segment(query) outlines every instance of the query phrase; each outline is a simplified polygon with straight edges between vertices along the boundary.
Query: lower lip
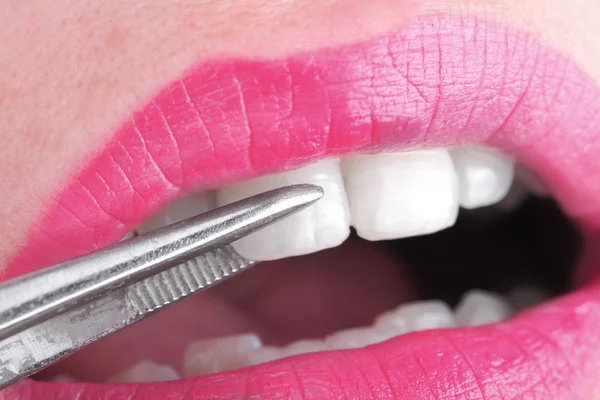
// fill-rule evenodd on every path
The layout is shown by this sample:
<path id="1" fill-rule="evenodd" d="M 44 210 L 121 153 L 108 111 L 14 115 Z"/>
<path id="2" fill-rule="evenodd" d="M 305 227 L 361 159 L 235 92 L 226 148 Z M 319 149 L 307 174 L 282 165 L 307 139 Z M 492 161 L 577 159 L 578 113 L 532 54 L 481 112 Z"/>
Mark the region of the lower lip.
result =
<path id="1" fill-rule="evenodd" d="M 19 275 L 116 241 L 142 219 L 188 190 L 221 186 L 225 183 L 304 164 L 325 156 L 357 151 L 376 151 L 484 142 L 514 153 L 544 178 L 568 212 L 594 226 L 600 221 L 597 199 L 600 195 L 600 143 L 594 133 L 600 131 L 600 89 L 593 80 L 566 59 L 520 32 L 457 17 L 424 18 L 403 32 L 351 46 L 303 54 L 278 61 L 227 60 L 203 63 L 180 81 L 171 85 L 120 129 L 112 142 L 69 182 L 29 234 L 27 242 L 7 270 L 7 276 Z M 51 393 L 85 392 L 86 396 L 107 399 L 131 395 L 199 397 L 259 397 L 350 398 L 391 397 L 416 399 L 464 397 L 507 398 L 531 395 L 536 398 L 588 399 L 592 382 L 585 381 L 595 359 L 596 338 L 581 333 L 600 329 L 599 293 L 589 288 L 498 326 L 407 335 L 367 349 L 308 355 L 224 374 L 169 383 L 114 387 L 79 384 L 22 383 L 8 390 L 10 398 L 52 398 Z"/>

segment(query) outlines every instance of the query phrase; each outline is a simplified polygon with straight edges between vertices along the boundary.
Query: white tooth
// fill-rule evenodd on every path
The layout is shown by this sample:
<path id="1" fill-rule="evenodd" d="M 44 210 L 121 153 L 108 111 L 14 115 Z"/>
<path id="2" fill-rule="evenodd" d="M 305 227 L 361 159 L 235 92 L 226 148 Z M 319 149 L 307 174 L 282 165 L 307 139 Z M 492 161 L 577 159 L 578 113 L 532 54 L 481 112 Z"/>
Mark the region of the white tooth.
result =
<path id="1" fill-rule="evenodd" d="M 284 173 L 261 177 L 239 183 L 217 190 L 217 202 L 219 206 L 268 190 L 292 184 L 310 183 L 322 186 L 325 194 L 321 200 L 302 211 L 235 242 L 233 246 L 242 256 L 255 260 L 272 260 L 311 253 L 340 245 L 349 236 L 349 213 L 339 161 L 335 159 L 327 159 L 307 167 Z"/>
<path id="2" fill-rule="evenodd" d="M 459 180 L 459 202 L 461 207 L 469 209 L 486 206 L 497 203 L 505 197 L 511 186 L 514 176 L 514 163 L 512 158 L 494 149 L 475 147 L 460 147 L 449 150 L 451 154 Z"/>
<path id="3" fill-rule="evenodd" d="M 290 344 L 284 347 L 281 351 L 282 357 L 287 357 L 295 355 L 329 350 L 331 348 L 321 340 L 315 339 L 310 340 L 301 340 Z"/>
<path id="4" fill-rule="evenodd" d="M 184 197 L 168 205 L 157 213 L 149 218 L 141 222 L 136 231 L 141 234 L 172 224 L 202 213 L 209 211 L 215 208 L 214 191 L 207 191 Z"/>
<path id="5" fill-rule="evenodd" d="M 478 290 L 472 290 L 464 295 L 455 311 L 457 323 L 461 326 L 476 326 L 490 324 L 499 322 L 508 318 L 512 312 L 509 304 L 502 296 Z"/>
<path id="6" fill-rule="evenodd" d="M 458 182 L 449 153 L 442 149 L 407 152 L 349 156 L 343 160 L 343 171 L 351 214 L 351 223 L 356 229 L 359 236 L 369 240 L 382 240 L 407 237 L 432 233 L 452 226 L 457 218 L 458 208 L 457 190 Z"/>
<path id="7" fill-rule="evenodd" d="M 442 301 L 432 300 L 428 301 L 415 302 L 400 306 L 394 310 L 383 313 L 376 318 L 375 324 L 379 326 L 394 326 L 400 334 L 409 332 L 443 328 L 447 328 L 455 326 L 454 314 L 448 305 Z"/>
<path id="8" fill-rule="evenodd" d="M 399 330 L 392 326 L 369 326 L 367 327 L 353 328 L 339 331 L 330 335 L 325 338 L 325 343 L 333 349 L 350 349 L 363 347 L 388 340 L 402 333 Z"/>
<path id="9" fill-rule="evenodd" d="M 273 346 L 264 346 L 254 350 L 251 350 L 248 354 L 248 365 L 256 365 L 276 360 L 284 357 L 283 353 L 281 348 Z"/>
<path id="10" fill-rule="evenodd" d="M 108 379 L 109 382 L 120 383 L 149 382 L 160 382 L 181 379 L 180 375 L 171 367 L 167 365 L 162 365 L 149 361 L 143 361 L 135 365 Z"/>
<path id="11" fill-rule="evenodd" d="M 248 354 L 252 351 L 258 349 L 262 346 L 262 342 L 258 336 L 254 334 L 243 334 L 239 335 L 201 340 L 194 342 L 187 347 L 184 353 L 184 358 L 182 370 L 185 377 L 205 375 L 243 367 L 249 365 L 249 361 Z"/>
<path id="12" fill-rule="evenodd" d="M 551 297 L 548 293 L 539 287 L 529 286 L 520 286 L 509 291 L 506 295 L 509 303 L 515 312 L 520 311 L 538 305 Z"/>

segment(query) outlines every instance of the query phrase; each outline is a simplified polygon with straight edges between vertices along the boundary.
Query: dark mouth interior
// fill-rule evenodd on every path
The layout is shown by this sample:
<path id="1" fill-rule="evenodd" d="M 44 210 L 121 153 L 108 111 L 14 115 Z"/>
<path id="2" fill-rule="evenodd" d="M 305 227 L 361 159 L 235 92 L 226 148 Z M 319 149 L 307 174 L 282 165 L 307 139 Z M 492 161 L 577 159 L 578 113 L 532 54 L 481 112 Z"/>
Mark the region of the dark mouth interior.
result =
<path id="1" fill-rule="evenodd" d="M 177 368 L 186 345 L 193 340 L 249 332 L 257 332 L 266 344 L 283 345 L 299 339 L 320 338 L 337 330 L 370 324 L 374 316 L 405 302 L 421 299 L 440 299 L 454 307 L 468 290 L 479 289 L 504 294 L 512 288 L 525 285 L 541 288 L 552 297 L 569 291 L 571 274 L 582 245 L 582 240 L 574 227 L 552 199 L 530 197 L 515 210 L 507 212 L 495 206 L 472 210 L 462 210 L 454 227 L 435 234 L 393 241 L 367 242 L 354 235 L 341 246 L 310 255 L 266 263 L 247 272 L 243 276 L 226 282 L 211 292 L 200 293 L 123 331 L 105 338 L 43 372 L 36 377 L 43 380 L 60 373 L 68 373 L 79 381 L 104 381 L 107 376 L 140 360 L 150 360 L 169 364 Z M 109 356 L 119 351 L 119 359 Z M 142 334 L 145 338 L 144 343 L 138 340 Z"/>
<path id="2" fill-rule="evenodd" d="M 436 234 L 405 239 L 388 243 L 398 251 L 407 262 L 420 298 L 429 299 L 442 299 L 452 306 L 456 305 L 465 292 L 474 288 L 500 293 L 505 293 L 515 287 L 524 285 L 538 287 L 554 297 L 569 291 L 572 272 L 582 245 L 581 237 L 571 222 L 562 212 L 553 199 L 531 196 L 516 210 L 508 214 L 498 210 L 495 206 L 472 210 L 461 209 L 457 223 L 451 228 Z"/>

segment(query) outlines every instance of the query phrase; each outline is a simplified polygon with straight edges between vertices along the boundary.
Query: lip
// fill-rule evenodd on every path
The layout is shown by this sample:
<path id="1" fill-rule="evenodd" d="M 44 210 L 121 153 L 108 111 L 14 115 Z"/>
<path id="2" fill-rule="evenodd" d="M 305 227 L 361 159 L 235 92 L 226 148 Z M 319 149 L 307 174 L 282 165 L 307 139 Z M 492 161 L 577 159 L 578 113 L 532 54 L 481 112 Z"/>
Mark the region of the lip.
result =
<path id="1" fill-rule="evenodd" d="M 16 276 L 114 242 L 155 210 L 194 189 L 218 187 L 230 182 L 298 166 L 323 157 L 359 151 L 375 151 L 482 143 L 505 149 L 542 176 L 568 214 L 594 228 L 600 223 L 600 137 L 594 137 L 600 128 L 600 86 L 569 60 L 526 34 L 480 20 L 440 15 L 420 19 L 403 31 L 357 44 L 300 54 L 281 60 L 218 59 L 200 64 L 179 81 L 172 83 L 121 127 L 111 142 L 65 185 L 31 231 L 26 242 L 7 269 L 7 277 Z M 136 395 L 141 398 L 177 396 L 184 398 L 372 398 L 515 398 L 519 397 L 589 399 L 593 395 L 598 340 L 587 333 L 600 330 L 600 289 L 591 286 L 497 325 L 473 329 L 424 332 L 407 335 L 364 349 L 306 355 L 241 370 L 169 383 L 133 385 L 103 385 L 23 382 L 7 389 L 8 398 L 69 398 L 68 393 L 107 400 Z"/>

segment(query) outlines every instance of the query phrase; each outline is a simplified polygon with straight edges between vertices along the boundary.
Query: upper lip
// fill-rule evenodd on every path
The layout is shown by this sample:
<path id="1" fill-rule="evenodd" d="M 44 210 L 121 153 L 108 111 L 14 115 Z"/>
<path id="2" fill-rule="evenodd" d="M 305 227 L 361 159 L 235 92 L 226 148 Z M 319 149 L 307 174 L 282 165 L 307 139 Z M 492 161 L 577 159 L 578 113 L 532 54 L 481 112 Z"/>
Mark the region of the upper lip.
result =
<path id="1" fill-rule="evenodd" d="M 297 55 L 283 60 L 258 61 L 227 59 L 200 64 L 193 72 L 169 86 L 119 130 L 103 152 L 67 185 L 30 235 L 29 241 L 9 266 L 8 273 L 14 275 L 60 261 L 119 239 L 144 217 L 191 188 L 210 187 L 304 163 L 319 157 L 360 150 L 383 150 L 413 146 L 430 146 L 482 141 L 509 150 L 544 177 L 569 214 L 597 223 L 599 184 L 578 185 L 583 179 L 600 172 L 599 143 L 594 135 L 600 125 L 600 88 L 584 73 L 535 40 L 508 29 L 464 18 L 439 16 L 421 19 L 405 31 L 349 46 Z M 518 398 L 530 393 L 537 398 L 589 398 L 593 385 L 596 336 L 582 334 L 600 329 L 600 296 L 593 287 L 498 325 L 468 330 L 429 332 L 403 336 L 370 348 L 326 354 L 313 354 L 224 374 L 169 383 L 128 386 L 109 391 L 103 386 L 24 383 L 8 390 L 18 395 L 48 396 L 52 393 L 79 393 L 106 398 L 134 393 L 143 399 L 160 390 L 164 397 L 175 391 L 183 398 L 209 396 L 236 397 L 373 398 Z M 549 78 L 565 83 L 548 85 Z"/>

